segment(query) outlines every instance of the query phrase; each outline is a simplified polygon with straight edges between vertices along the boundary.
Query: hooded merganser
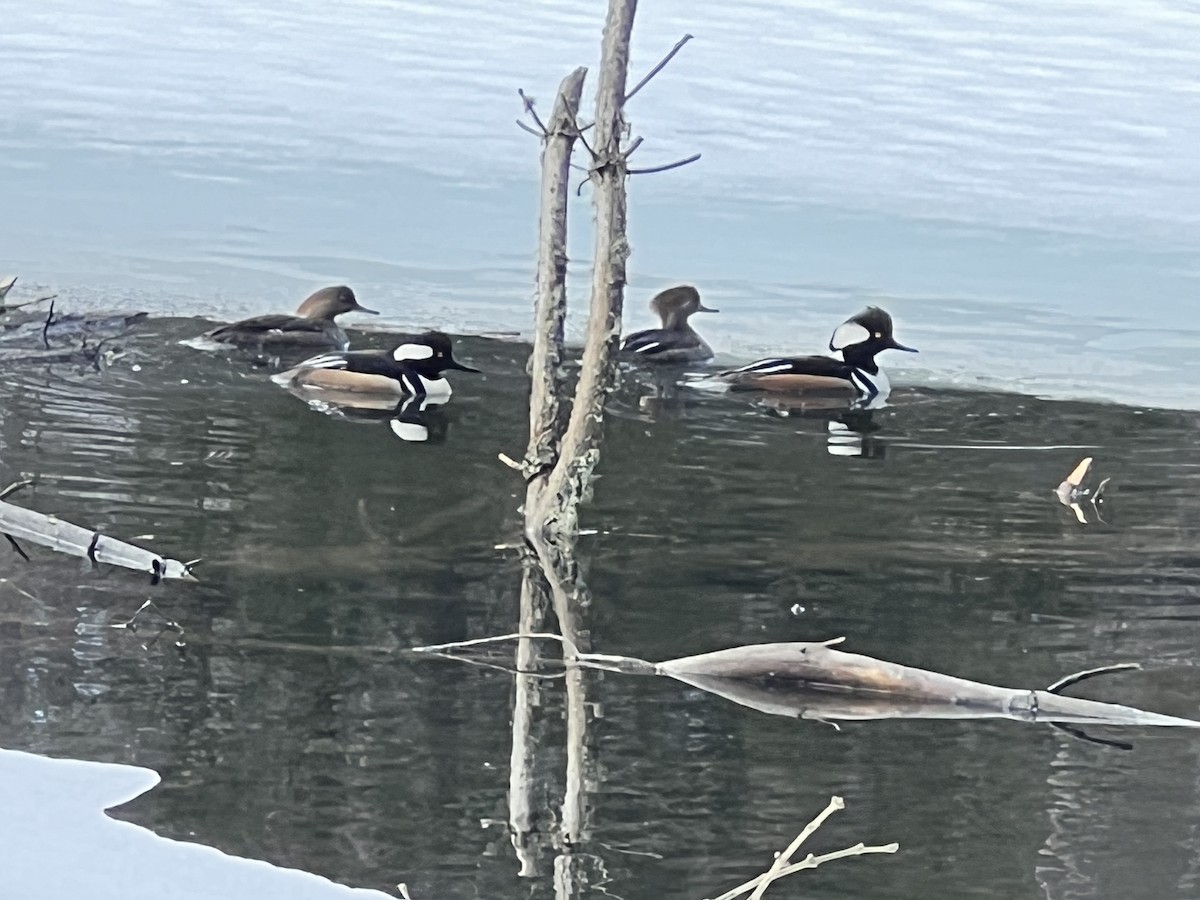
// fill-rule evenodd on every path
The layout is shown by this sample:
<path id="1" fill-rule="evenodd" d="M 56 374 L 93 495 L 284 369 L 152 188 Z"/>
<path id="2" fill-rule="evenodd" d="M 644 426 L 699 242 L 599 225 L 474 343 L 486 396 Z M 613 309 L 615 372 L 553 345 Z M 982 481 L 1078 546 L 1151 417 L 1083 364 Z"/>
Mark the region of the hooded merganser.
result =
<path id="1" fill-rule="evenodd" d="M 454 369 L 470 372 L 480 372 L 453 360 L 450 338 L 442 332 L 432 331 L 418 337 L 410 337 L 391 351 L 371 350 L 324 354 L 306 360 L 288 371 L 271 376 L 272 381 L 285 387 L 387 395 L 395 397 L 409 396 L 447 399 L 453 390 L 442 374 L 445 370 Z"/>
<path id="2" fill-rule="evenodd" d="M 378 313 L 359 304 L 352 290 L 346 286 L 332 286 L 316 291 L 301 304 L 295 315 L 275 314 L 253 317 L 216 328 L 204 334 L 201 338 L 224 344 L 255 347 L 285 345 L 315 347 L 323 346 L 344 350 L 349 347 L 348 335 L 334 321 L 337 316 L 354 311 L 372 314 Z"/>
<path id="3" fill-rule="evenodd" d="M 660 292 L 650 301 L 650 308 L 661 318 L 662 328 L 641 331 L 628 335 L 622 342 L 621 349 L 623 353 L 635 354 L 640 359 L 659 362 L 696 362 L 710 359 L 714 354 L 709 346 L 688 323 L 689 316 L 697 312 L 717 312 L 719 310 L 703 306 L 695 286 L 678 286 Z"/>
<path id="4" fill-rule="evenodd" d="M 894 340 L 892 319 L 887 312 L 877 307 L 868 307 L 836 328 L 829 343 L 829 350 L 841 354 L 841 359 L 822 356 L 764 359 L 739 368 L 722 372 L 714 377 L 734 390 L 755 390 L 793 392 L 853 392 L 859 401 L 871 404 L 885 399 L 890 390 L 889 381 L 874 359 L 877 354 L 886 349 L 918 352 Z"/>

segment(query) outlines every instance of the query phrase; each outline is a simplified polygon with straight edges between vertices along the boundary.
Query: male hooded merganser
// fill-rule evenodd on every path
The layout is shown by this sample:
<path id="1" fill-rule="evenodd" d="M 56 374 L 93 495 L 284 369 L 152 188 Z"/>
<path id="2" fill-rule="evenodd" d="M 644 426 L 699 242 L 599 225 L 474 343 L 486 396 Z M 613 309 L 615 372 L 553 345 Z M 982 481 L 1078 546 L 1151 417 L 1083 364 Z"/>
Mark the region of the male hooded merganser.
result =
<path id="1" fill-rule="evenodd" d="M 885 398 L 890 390 L 889 381 L 874 359 L 877 354 L 886 349 L 918 352 L 894 340 L 892 319 L 887 312 L 877 307 L 868 307 L 836 328 L 829 343 L 829 350 L 841 354 L 841 359 L 822 356 L 764 359 L 739 368 L 719 373 L 716 379 L 727 384 L 734 390 L 755 390 L 793 392 L 854 392 L 859 402 L 872 404 Z"/>
<path id="2" fill-rule="evenodd" d="M 430 331 L 421 336 L 408 338 L 392 350 L 370 350 L 323 354 L 306 360 L 290 370 L 272 376 L 272 381 L 285 387 L 416 397 L 448 398 L 453 391 L 442 373 L 450 368 L 474 373 L 478 370 L 459 363 L 453 359 L 450 338 L 442 332 Z"/>
<path id="3" fill-rule="evenodd" d="M 354 311 L 373 314 L 378 312 L 359 305 L 352 290 L 346 286 L 332 286 L 316 291 L 301 304 L 295 315 L 275 314 L 253 317 L 216 328 L 203 335 L 204 339 L 220 343 L 251 347 L 284 346 L 328 347 L 344 350 L 349 346 L 348 335 L 334 321 L 337 316 Z"/>
<path id="4" fill-rule="evenodd" d="M 661 318 L 662 328 L 635 332 L 623 340 L 621 347 L 623 353 L 635 354 L 640 359 L 659 362 L 696 362 L 710 359 L 714 354 L 709 346 L 688 323 L 689 316 L 697 312 L 717 312 L 719 310 L 703 306 L 697 289 L 691 286 L 679 286 L 662 291 L 651 300 L 650 307 Z"/>

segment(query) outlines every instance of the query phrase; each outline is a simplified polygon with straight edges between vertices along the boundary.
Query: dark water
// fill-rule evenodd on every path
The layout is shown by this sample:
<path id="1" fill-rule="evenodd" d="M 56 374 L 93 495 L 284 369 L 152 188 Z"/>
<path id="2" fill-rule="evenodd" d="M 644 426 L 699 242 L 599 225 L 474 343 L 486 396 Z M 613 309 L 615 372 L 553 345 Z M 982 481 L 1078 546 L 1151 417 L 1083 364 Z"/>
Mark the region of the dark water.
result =
<path id="1" fill-rule="evenodd" d="M 203 555 L 202 584 L 150 587 L 143 577 L 30 547 L 32 563 L 0 553 L 0 746 L 42 754 L 151 767 L 162 784 L 116 814 L 162 834 L 385 891 L 403 880 L 414 897 L 552 895 L 550 837 L 535 877 L 523 880 L 506 829 L 512 678 L 504 672 L 398 653 L 403 647 L 515 631 L 521 566 L 513 550 L 521 484 L 495 457 L 524 450 L 524 346 L 465 338 L 457 355 L 487 372 L 455 378 L 456 397 L 430 419 L 431 442 L 401 443 L 384 421 L 346 422 L 308 409 L 244 359 L 207 355 L 174 344 L 201 327 L 185 320 L 151 320 L 109 372 L 7 368 L 0 383 L 0 481 L 34 471 L 42 480 L 18 502 L 185 559 Z M 872 419 L 861 457 L 831 454 L 827 419 L 761 409 L 738 397 L 692 396 L 632 373 L 617 398 L 582 548 L 592 649 L 659 660 L 749 642 L 847 637 L 847 649 L 990 682 L 1037 688 L 1068 672 L 1109 662 L 1143 661 L 1146 671 L 1090 683 L 1078 694 L 1196 717 L 1200 678 L 1193 665 L 1200 628 L 1198 413 L 1040 400 L 1011 394 L 902 389 Z M 667 680 L 589 673 L 589 856 L 595 889 L 627 899 L 712 896 L 758 872 L 836 792 L 848 802 L 811 843 L 814 851 L 899 840 L 899 855 L 841 862 L 798 876 L 811 896 L 1196 897 L 1200 860 L 1199 741 L 1188 732 L 1121 731 L 1136 747 L 1127 754 L 1012 722 L 877 722 L 832 726 L 768 717 Z M 544 755 L 536 791 L 547 836 L 562 792 L 563 683 L 543 684 L 536 728 Z M 1081 525 L 1049 492 L 1084 455 L 1113 480 L 1104 522 Z M 183 652 L 148 624 L 135 634 L 114 628 L 150 597 L 186 629 Z"/>

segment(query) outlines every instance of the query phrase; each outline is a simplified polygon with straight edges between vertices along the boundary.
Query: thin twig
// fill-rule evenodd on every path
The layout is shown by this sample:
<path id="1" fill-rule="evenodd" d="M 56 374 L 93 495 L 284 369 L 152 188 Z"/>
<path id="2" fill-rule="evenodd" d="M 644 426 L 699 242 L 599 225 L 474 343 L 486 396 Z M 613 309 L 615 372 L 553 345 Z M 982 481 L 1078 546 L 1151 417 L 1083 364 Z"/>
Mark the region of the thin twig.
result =
<path id="1" fill-rule="evenodd" d="M 820 813 L 794 838 L 785 851 L 778 855 L 752 894 L 749 900 L 760 900 L 766 888 L 775 878 L 777 873 L 791 862 L 791 858 L 799 848 L 824 822 L 832 814 L 845 808 L 844 800 L 839 796 L 834 795 L 830 800 L 826 808 Z"/>
<path id="2" fill-rule="evenodd" d="M 540 132 L 536 129 L 519 120 L 516 120 L 516 125 L 531 134 L 540 139 L 546 136 L 544 132 Z"/>
<path id="3" fill-rule="evenodd" d="M 566 672 L 559 672 L 547 673 L 511 667 L 465 656 L 457 656 L 452 654 L 439 652 L 432 655 L 480 667 L 502 671 L 509 674 L 527 676 L 549 680 L 562 679 L 566 677 Z M 557 662 L 552 659 L 547 662 Z"/>
<path id="4" fill-rule="evenodd" d="M 1045 689 L 1048 693 L 1059 694 L 1066 688 L 1085 680 L 1100 675 L 1123 671 L 1137 670 L 1141 669 L 1140 664 L 1134 663 L 1108 665 L 1081 671 L 1063 677 L 1052 684 Z"/>
<path id="5" fill-rule="evenodd" d="M 593 160 L 598 160 L 598 155 L 588 143 L 586 139 L 583 135 L 583 129 L 579 128 L 576 120 L 576 134 L 579 140 L 583 145 Z"/>
<path id="6" fill-rule="evenodd" d="M 518 89 L 518 93 L 522 100 L 526 111 L 533 119 L 541 130 L 543 136 L 548 135 L 548 130 L 536 112 L 533 99 L 526 95 L 522 89 Z"/>
<path id="7" fill-rule="evenodd" d="M 623 155 L 626 160 L 632 155 L 643 142 L 644 138 L 639 135 L 624 152 Z"/>
<path id="8" fill-rule="evenodd" d="M 697 153 L 687 158 L 664 165 L 640 169 L 629 169 L 628 174 L 633 175 L 648 174 L 666 171 L 684 166 L 693 163 L 701 158 L 701 154 Z"/>
<path id="9" fill-rule="evenodd" d="M 34 479 L 23 479 L 12 483 L 0 491 L 0 500 L 4 500 L 11 495 L 26 487 L 33 485 Z"/>
<path id="10" fill-rule="evenodd" d="M 561 642 L 575 655 L 579 655 L 576 647 L 570 640 L 558 634 L 541 632 L 537 633 L 523 633 L 517 632 L 493 637 L 479 638 L 442 644 L 421 646 L 411 648 L 413 653 L 433 653 L 447 650 L 513 640 L 531 638 L 549 639 Z"/>
<path id="11" fill-rule="evenodd" d="M 524 464 L 516 461 L 503 452 L 497 454 L 499 459 L 499 460 L 508 467 L 517 471 L 524 472 L 525 468 Z"/>
<path id="12" fill-rule="evenodd" d="M 54 311 L 54 301 L 51 301 L 45 322 L 42 329 L 42 337 L 45 348 L 49 350 L 50 346 L 48 339 L 48 329 L 52 323 Z"/>
<path id="13" fill-rule="evenodd" d="M 20 555 L 26 562 L 30 562 L 30 558 L 14 537 L 9 534 L 5 533 L 4 536 L 7 540 L 14 551 Z"/>
<path id="14" fill-rule="evenodd" d="M 687 42 L 694 38 L 692 34 L 685 34 L 659 63 L 645 76 L 635 85 L 633 89 L 627 92 L 624 99 L 626 103 L 634 97 L 656 74 L 663 69 L 682 48 Z"/>
<path id="15" fill-rule="evenodd" d="M 56 299 L 58 295 L 54 294 L 23 302 L 5 305 L 0 308 L 6 311 L 16 310 L 28 306 Z"/>

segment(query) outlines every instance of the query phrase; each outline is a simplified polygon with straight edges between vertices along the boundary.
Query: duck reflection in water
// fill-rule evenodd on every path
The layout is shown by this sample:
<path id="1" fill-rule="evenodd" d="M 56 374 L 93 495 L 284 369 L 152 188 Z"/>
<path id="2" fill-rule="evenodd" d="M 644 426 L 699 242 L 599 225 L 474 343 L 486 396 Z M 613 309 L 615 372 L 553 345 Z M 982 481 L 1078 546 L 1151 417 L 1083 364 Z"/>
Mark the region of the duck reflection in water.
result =
<path id="1" fill-rule="evenodd" d="M 875 437 L 882 427 L 874 420 L 875 409 L 855 406 L 848 408 L 844 400 L 806 396 L 772 395 L 757 399 L 754 404 L 783 417 L 797 417 L 821 420 L 827 423 L 826 451 L 832 456 L 881 459 L 886 455 L 886 445 Z"/>
<path id="2" fill-rule="evenodd" d="M 288 387 L 289 392 L 306 403 L 312 410 L 346 421 L 362 424 L 386 422 L 395 436 L 404 442 L 437 444 L 445 441 L 449 427 L 449 420 L 442 407 L 446 398 L 412 397 L 401 398 L 398 403 L 394 397 L 356 395 L 351 393 L 323 391 L 318 392 L 302 387 Z"/>

